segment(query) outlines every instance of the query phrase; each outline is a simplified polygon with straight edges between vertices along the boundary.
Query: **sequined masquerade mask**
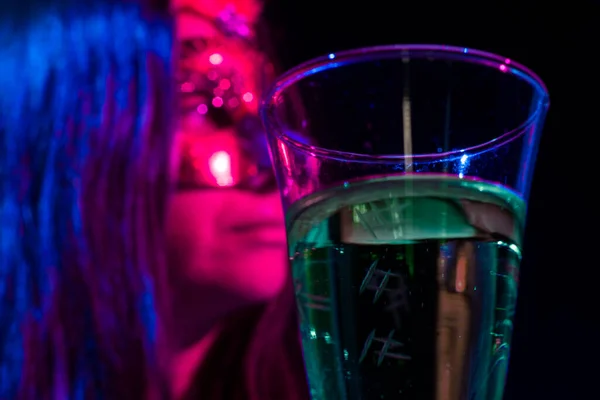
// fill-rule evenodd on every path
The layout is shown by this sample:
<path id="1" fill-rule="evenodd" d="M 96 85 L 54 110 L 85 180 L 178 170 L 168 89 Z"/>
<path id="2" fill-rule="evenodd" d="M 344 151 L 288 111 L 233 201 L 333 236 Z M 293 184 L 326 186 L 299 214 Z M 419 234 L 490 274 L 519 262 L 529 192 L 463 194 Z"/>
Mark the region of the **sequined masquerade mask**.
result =
<path id="1" fill-rule="evenodd" d="M 273 69 L 263 53 L 257 50 L 250 30 L 230 12 L 219 18 L 214 24 L 222 34 L 211 37 L 189 39 L 181 41 L 180 56 L 177 80 L 179 87 L 181 163 L 178 187 L 182 190 L 191 189 L 232 187 L 256 191 L 274 190 L 275 184 L 263 130 L 257 114 L 260 91 L 267 80 L 271 78 Z"/>

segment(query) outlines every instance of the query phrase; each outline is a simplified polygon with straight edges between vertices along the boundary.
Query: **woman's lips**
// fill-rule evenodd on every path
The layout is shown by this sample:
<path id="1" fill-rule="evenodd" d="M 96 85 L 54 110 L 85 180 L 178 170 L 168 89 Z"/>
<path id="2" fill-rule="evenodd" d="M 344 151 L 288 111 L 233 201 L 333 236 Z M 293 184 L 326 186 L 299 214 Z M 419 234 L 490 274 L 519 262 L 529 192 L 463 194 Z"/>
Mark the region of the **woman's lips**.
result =
<path id="1" fill-rule="evenodd" d="M 284 228 L 282 221 L 256 220 L 254 221 L 240 222 L 236 224 L 231 225 L 230 228 L 231 231 L 237 233 L 244 233 L 251 232 L 257 230 L 261 230 L 266 229 L 270 230 L 275 229 L 283 230 Z"/>
<path id="2" fill-rule="evenodd" d="M 285 229 L 282 221 L 273 221 L 265 220 L 263 221 L 252 221 L 240 222 L 229 227 L 228 233 L 236 237 L 236 241 L 242 242 L 247 245 L 263 247 L 265 246 L 269 247 L 273 246 L 280 247 L 286 245 L 286 238 Z"/>

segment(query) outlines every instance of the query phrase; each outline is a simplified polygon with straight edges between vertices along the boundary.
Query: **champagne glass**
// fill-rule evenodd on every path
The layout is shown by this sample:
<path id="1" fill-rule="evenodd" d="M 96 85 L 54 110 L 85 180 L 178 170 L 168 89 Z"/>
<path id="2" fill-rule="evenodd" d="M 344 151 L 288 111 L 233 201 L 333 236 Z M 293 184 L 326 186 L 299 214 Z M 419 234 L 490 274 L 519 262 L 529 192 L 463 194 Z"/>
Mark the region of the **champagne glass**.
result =
<path id="1" fill-rule="evenodd" d="M 394 45 L 340 52 L 312 60 L 285 73 L 266 96 L 261 109 L 286 216 L 290 266 L 296 290 L 304 357 L 313 400 L 418 400 L 501 400 L 505 382 L 510 349 L 528 195 L 535 158 L 549 99 L 544 83 L 529 69 L 507 58 L 472 49 L 435 45 Z"/>

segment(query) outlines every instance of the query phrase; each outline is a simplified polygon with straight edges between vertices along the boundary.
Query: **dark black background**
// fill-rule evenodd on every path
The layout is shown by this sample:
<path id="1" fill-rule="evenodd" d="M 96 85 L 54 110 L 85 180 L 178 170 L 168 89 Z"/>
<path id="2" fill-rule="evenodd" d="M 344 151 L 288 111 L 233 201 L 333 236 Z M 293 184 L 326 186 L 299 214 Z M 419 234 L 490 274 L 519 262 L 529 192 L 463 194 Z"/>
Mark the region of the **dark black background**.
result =
<path id="1" fill-rule="evenodd" d="M 599 208 L 597 168 L 600 162 L 598 117 L 600 113 L 598 85 L 600 27 L 600 8 L 597 0 L 580 0 L 548 2 L 521 1 L 439 2 L 364 0 L 355 2 L 332 0 L 269 0 L 266 12 L 273 30 L 272 38 L 284 69 L 313 57 L 349 48 L 392 43 L 439 43 L 477 48 L 511 58 L 530 67 L 546 82 L 551 96 L 551 105 L 538 157 L 529 211 L 520 292 L 508 385 L 505 396 L 506 400 L 573 399 L 600 398 L 600 353 L 597 342 L 600 337 L 600 288 L 596 282 L 600 265 L 600 242 L 596 239 L 599 222 Z"/>

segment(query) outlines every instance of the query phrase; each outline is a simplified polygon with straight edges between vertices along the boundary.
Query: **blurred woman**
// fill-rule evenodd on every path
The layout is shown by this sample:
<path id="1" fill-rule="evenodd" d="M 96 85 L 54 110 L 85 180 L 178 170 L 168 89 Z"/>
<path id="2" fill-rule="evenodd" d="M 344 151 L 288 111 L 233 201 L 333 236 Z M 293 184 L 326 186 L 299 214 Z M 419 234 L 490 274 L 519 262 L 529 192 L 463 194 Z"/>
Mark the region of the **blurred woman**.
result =
<path id="1" fill-rule="evenodd" d="M 102 398 L 107 399 L 157 399 L 166 396 L 167 385 L 163 377 L 165 339 L 163 311 L 168 309 L 165 289 L 164 258 L 166 200 L 169 192 L 171 81 L 171 28 L 164 16 L 167 6 L 151 0 L 22 0 L 0 2 L 0 231 L 0 398 L 25 400 Z"/>
<path id="2" fill-rule="evenodd" d="M 300 347 L 293 289 L 288 275 L 286 242 L 283 214 L 257 109 L 262 87 L 273 77 L 273 67 L 265 54 L 263 35 L 255 28 L 264 28 L 259 19 L 262 4 L 255 0 L 175 0 L 173 4 L 180 44 L 180 63 L 178 73 L 180 108 L 177 142 L 181 153 L 177 192 L 171 204 L 169 215 L 169 272 L 174 291 L 172 337 L 177 351 L 171 369 L 174 397 L 184 399 L 249 399 L 272 400 L 308 398 Z"/>

